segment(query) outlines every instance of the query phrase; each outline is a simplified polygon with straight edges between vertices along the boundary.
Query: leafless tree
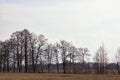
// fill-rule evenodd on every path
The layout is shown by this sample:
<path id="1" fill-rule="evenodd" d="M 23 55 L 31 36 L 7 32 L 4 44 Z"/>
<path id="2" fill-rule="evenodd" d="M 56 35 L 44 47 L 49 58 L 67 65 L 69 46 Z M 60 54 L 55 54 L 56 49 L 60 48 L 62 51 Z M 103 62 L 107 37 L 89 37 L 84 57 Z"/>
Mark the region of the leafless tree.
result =
<path id="1" fill-rule="evenodd" d="M 76 54 L 76 50 L 78 50 L 74 47 L 76 46 L 70 45 L 69 50 L 68 57 L 69 55 L 69 63 L 70 61 L 69 68 L 69 73 L 73 72 L 76 73 L 75 70 L 75 59 L 77 55 Z"/>
<path id="2" fill-rule="evenodd" d="M 106 48 L 105 50 L 104 45 L 103 45 L 101 46 L 100 46 L 96 53 L 94 57 L 94 60 L 96 64 L 96 72 L 99 73 L 106 73 L 107 71 L 107 64 L 108 60 Z"/>
<path id="3" fill-rule="evenodd" d="M 4 42 L 0 41 L 0 71 L 2 71 L 2 65 L 3 63 L 2 64 L 3 56 L 3 44 L 2 43 Z"/>
<path id="4" fill-rule="evenodd" d="M 89 52 L 88 48 L 78 48 L 77 50 L 77 54 L 76 54 L 80 63 L 80 69 L 81 71 L 79 72 L 85 72 L 85 60 L 87 56 L 89 56 L 91 55 L 87 52 Z"/>
<path id="5" fill-rule="evenodd" d="M 10 39 L 11 41 L 11 47 L 14 59 L 13 61 L 14 61 L 13 65 L 14 63 L 14 68 L 17 63 L 17 70 L 19 73 L 21 69 L 20 68 L 20 58 L 21 60 L 20 55 L 20 51 L 21 41 L 20 43 L 21 36 L 19 31 L 16 31 L 16 32 L 12 34 Z"/>
<path id="6" fill-rule="evenodd" d="M 116 65 L 118 73 L 119 75 L 120 73 L 120 48 L 118 48 L 117 51 L 116 58 L 117 64 Z"/>
<path id="7" fill-rule="evenodd" d="M 66 64 L 68 52 L 70 43 L 66 41 L 62 40 L 60 42 L 61 55 L 63 66 L 63 72 L 66 73 Z"/>
<path id="8" fill-rule="evenodd" d="M 54 44 L 55 43 L 49 43 L 47 42 L 47 38 L 43 35 L 39 35 L 39 36 L 33 33 L 31 33 L 26 29 L 23 30 L 14 32 L 9 39 L 4 41 L 0 41 L 0 71 L 12 72 L 45 72 L 45 68 L 48 72 L 52 72 L 53 69 L 54 71 L 53 67 L 56 67 L 58 73 L 63 67 L 63 72 L 66 73 L 77 73 L 77 71 L 83 73 L 83 72 L 87 72 L 90 68 L 88 68 L 87 58 L 90 56 L 88 48 L 77 48 L 69 42 L 62 40 L 58 43 Z M 107 71 L 107 65 L 108 61 L 107 52 L 103 45 L 99 47 L 94 57 L 94 59 L 96 66 L 96 72 L 99 73 L 106 73 Z M 118 74 L 120 74 L 120 49 L 118 49 L 116 56 L 117 63 L 116 67 L 117 67 Z M 60 66 L 62 63 L 62 67 Z"/>
<path id="9" fill-rule="evenodd" d="M 57 44 L 54 44 L 53 48 L 54 52 L 54 56 L 56 65 L 57 72 L 59 72 L 59 63 L 60 59 L 59 61 L 60 55 L 60 47 L 59 43 L 55 43 Z"/>
<path id="10" fill-rule="evenodd" d="M 37 38 L 37 34 L 36 36 L 33 32 L 30 37 L 30 52 L 29 50 L 30 54 L 30 58 L 29 56 L 30 60 L 30 62 L 32 66 L 32 71 L 35 72 L 36 71 L 35 60 L 36 49 L 37 47 L 36 48 L 37 44 L 37 41 L 38 43 Z"/>
<path id="11" fill-rule="evenodd" d="M 54 55 L 55 57 L 54 52 L 54 45 L 50 44 L 47 44 L 47 47 L 46 47 L 44 56 L 46 60 L 48 72 L 51 72 L 51 65 L 54 60 Z"/>
<path id="12" fill-rule="evenodd" d="M 39 62 L 40 66 L 40 72 L 43 72 L 43 55 L 44 49 L 43 48 L 47 41 L 47 37 L 46 39 L 44 35 L 39 35 L 37 41 L 37 48 L 35 58 L 35 65 L 36 69 Z"/>

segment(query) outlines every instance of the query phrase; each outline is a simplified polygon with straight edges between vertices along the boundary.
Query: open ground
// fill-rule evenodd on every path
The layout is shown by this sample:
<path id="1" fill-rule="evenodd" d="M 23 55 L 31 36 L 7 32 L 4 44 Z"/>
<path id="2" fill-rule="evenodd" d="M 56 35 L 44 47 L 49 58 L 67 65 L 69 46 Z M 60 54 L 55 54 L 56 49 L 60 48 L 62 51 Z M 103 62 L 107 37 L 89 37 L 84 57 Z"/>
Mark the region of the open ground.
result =
<path id="1" fill-rule="evenodd" d="M 42 74 L 38 73 L 0 73 L 0 80 L 120 80 L 120 75 L 105 74 L 58 74 L 52 73 L 54 74 L 50 73 L 51 74 L 47 73 Z"/>

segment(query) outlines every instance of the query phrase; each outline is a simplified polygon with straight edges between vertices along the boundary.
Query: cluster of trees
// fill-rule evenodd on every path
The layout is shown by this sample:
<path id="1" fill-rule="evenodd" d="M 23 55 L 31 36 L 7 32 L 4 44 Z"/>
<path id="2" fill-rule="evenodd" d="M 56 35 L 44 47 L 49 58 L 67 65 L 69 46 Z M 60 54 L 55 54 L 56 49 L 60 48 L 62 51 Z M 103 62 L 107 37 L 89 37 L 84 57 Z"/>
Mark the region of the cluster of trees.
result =
<path id="1" fill-rule="evenodd" d="M 23 29 L 25 30 L 15 32 L 11 35 L 10 39 L 4 41 L 0 41 L 0 71 L 3 72 L 42 72 L 40 73 L 47 72 L 54 72 L 73 73 L 79 73 L 90 72 L 91 66 L 91 65 L 86 64 L 87 58 L 91 57 L 90 56 L 88 48 L 77 48 L 71 43 L 64 40 L 61 40 L 60 42 L 52 44 L 47 42 L 48 39 L 43 35 L 39 35 L 39 36 L 33 33 L 30 33 L 27 29 Z M 103 44 L 97 51 L 94 57 L 95 68 L 95 72 L 98 73 L 107 73 L 107 69 L 108 59 L 107 52 Z M 120 68 L 119 64 L 120 60 L 120 49 L 118 49 L 118 52 L 116 57 L 117 61 L 117 62 L 116 66 L 119 74 L 120 74 Z"/>

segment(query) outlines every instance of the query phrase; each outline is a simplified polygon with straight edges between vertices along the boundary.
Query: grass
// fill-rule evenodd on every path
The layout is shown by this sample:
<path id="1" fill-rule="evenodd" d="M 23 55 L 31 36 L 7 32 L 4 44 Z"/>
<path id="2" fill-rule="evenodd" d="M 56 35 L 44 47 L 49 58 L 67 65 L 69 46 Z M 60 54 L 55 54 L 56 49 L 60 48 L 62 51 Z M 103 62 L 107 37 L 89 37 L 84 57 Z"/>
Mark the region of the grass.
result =
<path id="1" fill-rule="evenodd" d="M 105 74 L 53 74 L 49 73 L 51 74 L 47 73 L 46 74 L 44 73 L 45 74 L 35 73 L 0 73 L 0 80 L 120 80 L 120 75 Z"/>

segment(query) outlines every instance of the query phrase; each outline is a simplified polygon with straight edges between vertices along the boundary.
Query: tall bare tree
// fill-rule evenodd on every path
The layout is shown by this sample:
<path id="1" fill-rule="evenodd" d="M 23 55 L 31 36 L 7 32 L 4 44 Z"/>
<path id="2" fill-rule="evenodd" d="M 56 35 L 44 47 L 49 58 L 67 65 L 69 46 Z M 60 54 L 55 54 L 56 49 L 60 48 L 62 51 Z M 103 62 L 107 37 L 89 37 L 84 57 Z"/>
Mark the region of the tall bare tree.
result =
<path id="1" fill-rule="evenodd" d="M 37 46 L 36 48 L 37 44 L 37 41 L 38 43 L 37 38 L 37 34 L 36 36 L 33 32 L 30 37 L 30 58 L 32 66 L 32 71 L 35 72 L 36 70 L 35 61 L 35 57 Z"/>
<path id="2" fill-rule="evenodd" d="M 44 56 L 46 60 L 47 64 L 48 72 L 51 72 L 51 65 L 54 60 L 54 55 L 55 57 L 54 52 L 54 45 L 50 44 L 47 44 L 47 47 L 46 47 Z"/>
<path id="3" fill-rule="evenodd" d="M 44 49 L 43 48 L 47 42 L 47 38 L 43 35 L 39 35 L 37 41 L 37 51 L 35 57 L 35 66 L 36 68 L 39 62 L 40 66 L 40 72 L 43 72 L 43 55 Z"/>
<path id="4" fill-rule="evenodd" d="M 117 49 L 116 58 L 116 63 L 117 61 L 116 65 L 118 73 L 119 75 L 120 73 L 120 48 Z"/>
<path id="5" fill-rule="evenodd" d="M 57 72 L 59 72 L 59 60 L 60 56 L 59 58 L 60 54 L 60 47 L 59 43 L 56 43 L 54 46 L 54 54 L 56 66 Z"/>
<path id="6" fill-rule="evenodd" d="M 103 44 L 102 46 L 100 46 L 96 53 L 94 57 L 94 60 L 96 64 L 96 72 L 99 73 L 106 73 L 107 71 L 107 65 L 108 59 L 107 54 L 108 54 Z"/>
<path id="7" fill-rule="evenodd" d="M 69 73 L 73 72 L 76 73 L 75 70 L 75 64 L 76 52 L 77 49 L 74 47 L 76 46 L 70 45 L 69 50 L 69 55 L 68 53 L 69 61 Z"/>
<path id="8" fill-rule="evenodd" d="M 3 56 L 3 44 L 2 43 L 4 42 L 0 41 L 0 73 L 2 70 L 2 65 L 3 63 L 2 64 Z"/>
<path id="9" fill-rule="evenodd" d="M 69 42 L 62 40 L 60 42 L 61 55 L 63 66 L 63 72 L 66 73 L 66 64 L 68 52 L 70 44 Z"/>

